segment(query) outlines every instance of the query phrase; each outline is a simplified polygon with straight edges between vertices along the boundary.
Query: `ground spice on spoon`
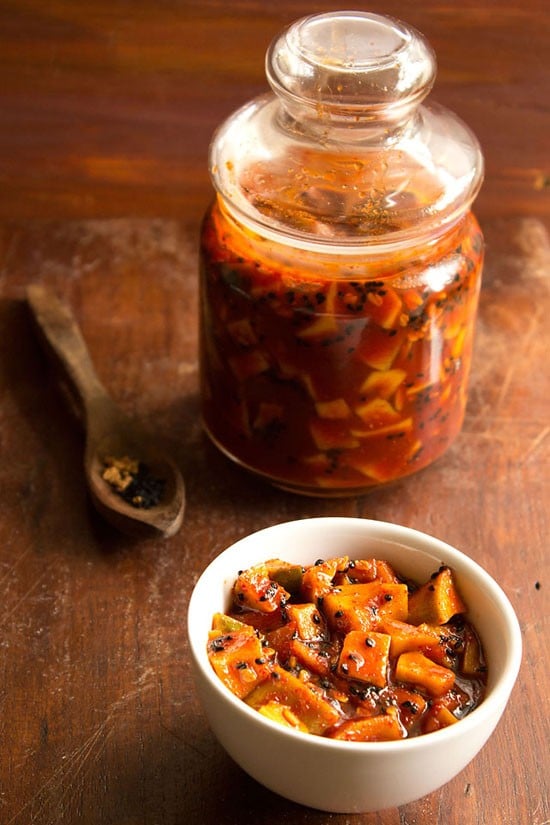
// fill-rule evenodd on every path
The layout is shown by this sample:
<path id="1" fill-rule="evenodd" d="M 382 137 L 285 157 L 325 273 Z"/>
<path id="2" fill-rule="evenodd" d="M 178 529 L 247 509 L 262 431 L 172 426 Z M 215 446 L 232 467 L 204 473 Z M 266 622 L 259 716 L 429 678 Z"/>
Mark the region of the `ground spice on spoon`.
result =
<path id="1" fill-rule="evenodd" d="M 141 509 L 148 509 L 157 505 L 160 501 L 164 492 L 165 480 L 154 476 L 143 462 L 126 456 L 120 458 L 109 456 L 104 459 L 104 469 L 101 477 L 128 503 L 132 506 Z"/>

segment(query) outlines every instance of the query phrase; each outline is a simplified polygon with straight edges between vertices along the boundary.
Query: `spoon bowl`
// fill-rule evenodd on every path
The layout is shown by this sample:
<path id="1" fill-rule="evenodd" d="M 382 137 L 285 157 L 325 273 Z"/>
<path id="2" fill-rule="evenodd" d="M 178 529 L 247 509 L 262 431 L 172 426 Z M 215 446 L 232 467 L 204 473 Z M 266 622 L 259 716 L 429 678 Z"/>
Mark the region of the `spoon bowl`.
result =
<path id="1" fill-rule="evenodd" d="M 182 524 L 185 506 L 185 487 L 181 472 L 159 440 L 120 410 L 113 401 L 98 378 L 84 340 L 71 310 L 43 285 L 30 285 L 27 290 L 27 299 L 43 340 L 70 381 L 69 391 L 76 401 L 86 432 L 84 459 L 85 476 L 92 501 L 98 512 L 118 530 L 135 537 L 169 537 L 175 534 Z M 105 472 L 111 460 L 118 462 L 131 460 L 145 470 L 148 479 L 154 480 L 158 494 L 149 506 L 140 506 L 139 497 L 127 500 L 123 495 L 122 485 L 114 485 L 105 478 Z M 130 482 L 128 477 L 123 483 Z"/>

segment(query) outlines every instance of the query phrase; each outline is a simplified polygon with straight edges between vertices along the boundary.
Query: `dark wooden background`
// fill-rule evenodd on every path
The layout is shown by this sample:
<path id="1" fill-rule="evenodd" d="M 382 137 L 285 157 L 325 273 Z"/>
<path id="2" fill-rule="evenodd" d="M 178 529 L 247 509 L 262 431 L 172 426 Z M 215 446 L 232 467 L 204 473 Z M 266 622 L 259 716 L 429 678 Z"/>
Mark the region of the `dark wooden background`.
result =
<path id="1" fill-rule="evenodd" d="M 344 6 L 327 2 L 183 0 L 0 0 L 0 822 L 6 825 L 234 825 L 238 823 L 314 825 L 548 825 L 548 684 L 549 322 L 549 15 L 546 2 L 379 2 L 373 9 L 403 18 L 425 33 L 438 53 L 439 72 L 433 98 L 459 113 L 478 134 L 486 155 L 488 174 L 476 207 L 488 244 L 469 405 L 463 434 L 440 462 L 415 477 L 362 498 L 332 501 L 302 499 L 261 485 L 224 460 L 203 438 L 198 417 L 196 348 L 197 236 L 201 216 L 211 197 L 206 149 L 214 127 L 238 105 L 264 90 L 263 55 L 270 40 L 283 25 L 306 13 Z M 187 599 L 200 570 L 228 543 L 267 524 L 312 515 L 350 515 L 395 521 L 429 532 L 465 550 L 498 578 L 519 614 L 525 646 L 523 667 L 508 709 L 492 740 L 461 775 L 435 794 L 400 809 L 365 815 L 331 815 L 299 807 L 266 791 L 241 772 L 216 743 L 206 725 L 191 681 L 185 626 Z M 82 438 L 33 335 L 23 292 L 30 281 L 49 284 L 74 307 L 102 379 L 120 405 L 169 438 L 187 479 L 188 503 L 184 528 L 171 540 L 134 543 L 112 532 L 91 510 L 81 472 Z"/>

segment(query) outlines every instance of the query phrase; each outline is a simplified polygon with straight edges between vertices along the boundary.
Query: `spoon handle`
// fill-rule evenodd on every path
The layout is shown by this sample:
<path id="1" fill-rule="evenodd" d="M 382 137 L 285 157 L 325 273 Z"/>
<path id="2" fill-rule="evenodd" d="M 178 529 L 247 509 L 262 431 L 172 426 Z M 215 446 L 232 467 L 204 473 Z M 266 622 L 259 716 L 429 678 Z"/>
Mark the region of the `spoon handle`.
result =
<path id="1" fill-rule="evenodd" d="M 98 423 L 112 417 L 114 405 L 96 373 L 88 350 L 75 318 L 68 306 L 57 298 L 50 290 L 41 285 L 34 284 L 27 287 L 27 300 L 36 321 L 48 345 L 70 379 L 83 411 L 87 427 L 91 422 Z"/>

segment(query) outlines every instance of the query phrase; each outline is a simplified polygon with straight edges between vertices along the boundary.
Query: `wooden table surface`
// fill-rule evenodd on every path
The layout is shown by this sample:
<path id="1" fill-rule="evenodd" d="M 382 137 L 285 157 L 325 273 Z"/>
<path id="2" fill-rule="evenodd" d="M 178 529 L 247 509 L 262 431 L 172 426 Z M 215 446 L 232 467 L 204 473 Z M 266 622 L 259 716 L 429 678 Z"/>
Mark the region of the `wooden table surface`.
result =
<path id="1" fill-rule="evenodd" d="M 220 456 L 202 435 L 198 409 L 197 354 L 197 237 L 201 216 L 211 197 L 206 148 L 215 126 L 238 105 L 266 89 L 262 55 L 281 26 L 304 14 L 343 5 L 318 2 L 98 0 L 0 0 L 0 822 L 4 825 L 193 825 L 280 824 L 307 825 L 546 825 L 550 820 L 548 793 L 548 604 L 549 400 L 548 175 L 549 137 L 548 13 L 542 0 L 411 4 L 390 0 L 376 9 L 407 20 L 426 34 L 438 53 L 439 75 L 432 97 L 462 115 L 479 136 L 487 159 L 486 179 L 476 210 L 487 238 L 487 252 L 469 404 L 463 433 L 441 461 L 414 477 L 361 498 L 307 500 L 261 485 Z M 451 783 L 419 802 L 377 814 L 335 815 L 309 810 L 274 796 L 245 775 L 226 755 L 207 728 L 191 679 L 185 624 L 188 596 L 202 568 L 229 543 L 253 530 L 284 520 L 319 515 L 348 515 L 393 521 L 424 530 L 466 551 L 498 579 L 519 614 L 525 649 L 519 680 L 498 730 L 476 759 Z M 187 511 L 183 529 L 170 540 L 134 542 L 114 533 L 91 508 L 82 476 L 83 439 L 34 336 L 24 298 L 27 283 L 47 283 L 73 306 L 103 382 L 120 405 L 170 439 L 187 481 Z"/>

